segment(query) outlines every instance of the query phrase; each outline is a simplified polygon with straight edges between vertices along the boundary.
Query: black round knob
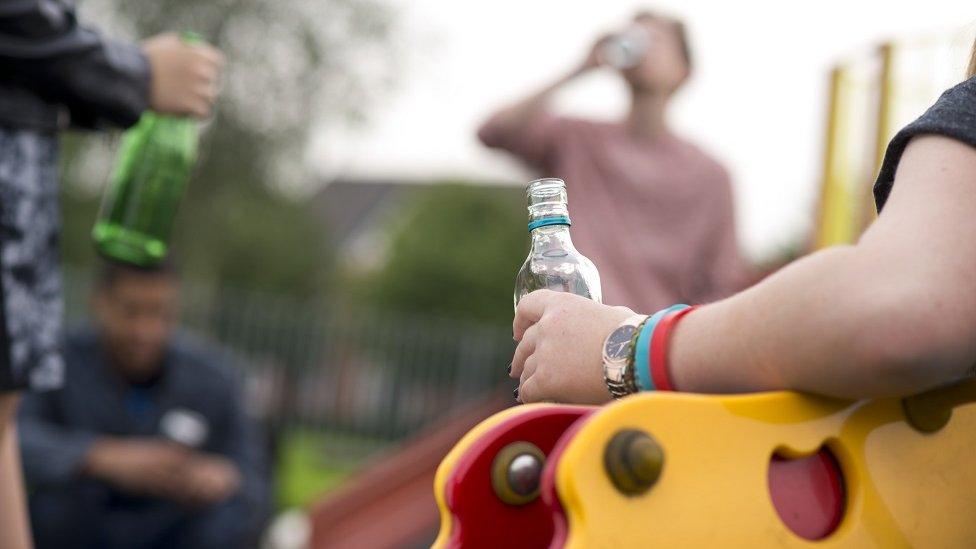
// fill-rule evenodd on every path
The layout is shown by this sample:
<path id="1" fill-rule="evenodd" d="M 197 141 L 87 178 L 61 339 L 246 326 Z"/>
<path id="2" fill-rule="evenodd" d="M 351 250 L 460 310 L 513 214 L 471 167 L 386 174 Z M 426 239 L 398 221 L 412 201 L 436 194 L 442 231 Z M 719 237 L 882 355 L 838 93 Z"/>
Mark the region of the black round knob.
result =
<path id="1" fill-rule="evenodd" d="M 927 434 L 939 431 L 952 419 L 953 407 L 940 399 L 937 393 L 923 393 L 901 399 L 902 408 L 908 423 L 917 430 Z"/>
<path id="2" fill-rule="evenodd" d="M 614 486 L 625 495 L 636 496 L 645 493 L 656 483 L 663 469 L 664 459 L 663 450 L 654 438 L 642 431 L 634 429 L 626 429 L 617 432 L 605 447 L 604 460 L 605 469 Z"/>

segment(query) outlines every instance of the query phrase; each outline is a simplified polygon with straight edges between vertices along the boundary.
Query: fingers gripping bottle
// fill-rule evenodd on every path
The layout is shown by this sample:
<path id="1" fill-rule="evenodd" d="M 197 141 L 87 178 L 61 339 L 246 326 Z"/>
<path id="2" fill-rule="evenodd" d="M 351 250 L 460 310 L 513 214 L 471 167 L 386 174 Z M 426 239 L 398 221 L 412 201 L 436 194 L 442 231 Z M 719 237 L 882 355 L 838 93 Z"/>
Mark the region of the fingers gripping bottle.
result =
<path id="1" fill-rule="evenodd" d="M 101 209 L 92 232 L 92 238 L 96 248 L 101 254 L 109 258 L 145 267 L 161 262 L 167 255 L 170 232 L 191 171 L 196 162 L 198 145 L 198 123 L 191 118 L 163 115 L 147 110 L 137 124 L 123 134 L 121 147 L 112 178 L 103 198 Z M 202 41 L 199 36 L 184 32 L 183 40 L 191 44 Z"/>
<path id="2" fill-rule="evenodd" d="M 599 274 L 594 264 L 574 247 L 569 232 L 571 222 L 568 214 L 566 185 L 563 180 L 555 178 L 545 178 L 530 182 L 526 189 L 529 217 L 528 227 L 531 237 L 531 243 L 529 253 L 517 276 L 514 298 L 517 305 L 521 297 L 535 290 L 544 289 L 573 293 L 602 303 L 601 284 Z"/>

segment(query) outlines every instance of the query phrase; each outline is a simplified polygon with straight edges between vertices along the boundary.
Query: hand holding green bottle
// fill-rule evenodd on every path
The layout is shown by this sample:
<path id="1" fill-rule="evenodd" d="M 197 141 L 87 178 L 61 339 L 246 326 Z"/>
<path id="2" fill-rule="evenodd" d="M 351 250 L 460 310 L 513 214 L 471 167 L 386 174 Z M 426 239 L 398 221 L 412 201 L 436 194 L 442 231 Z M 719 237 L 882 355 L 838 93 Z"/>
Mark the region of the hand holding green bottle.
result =
<path id="1" fill-rule="evenodd" d="M 101 210 L 91 236 L 98 251 L 108 258 L 146 267 L 159 263 L 167 256 L 170 232 L 191 171 L 196 161 L 198 144 L 198 129 L 196 120 L 182 116 L 172 116 L 147 110 L 136 125 L 124 133 L 114 174 L 103 199 Z M 144 46 L 153 74 L 151 104 L 162 112 L 203 117 L 209 114 L 216 88 L 216 70 L 221 59 L 209 60 L 216 50 L 204 44 L 198 36 L 185 34 L 180 40 L 173 35 L 164 35 L 152 39 Z M 212 74 L 207 72 L 207 67 L 213 68 Z"/>
<path id="2" fill-rule="evenodd" d="M 149 38 L 142 43 L 142 50 L 149 63 L 151 76 L 150 81 L 149 100 L 150 108 L 157 113 L 202 118 L 209 116 L 217 94 L 219 73 L 224 61 L 220 51 L 203 41 L 202 37 L 194 33 L 184 32 L 178 35 L 174 33 L 165 33 Z"/>

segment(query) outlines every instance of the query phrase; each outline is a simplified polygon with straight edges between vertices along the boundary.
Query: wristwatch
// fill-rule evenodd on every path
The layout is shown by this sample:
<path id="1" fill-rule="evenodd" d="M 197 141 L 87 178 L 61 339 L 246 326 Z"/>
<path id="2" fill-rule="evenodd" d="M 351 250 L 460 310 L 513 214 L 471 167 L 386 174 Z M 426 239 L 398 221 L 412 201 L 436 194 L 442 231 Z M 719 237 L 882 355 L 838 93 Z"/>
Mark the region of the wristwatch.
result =
<path id="1" fill-rule="evenodd" d="M 633 315 L 624 321 L 608 335 L 604 343 L 602 355 L 604 379 L 610 393 L 615 399 L 638 392 L 634 374 L 634 342 L 640 325 L 648 318 L 644 315 Z"/>

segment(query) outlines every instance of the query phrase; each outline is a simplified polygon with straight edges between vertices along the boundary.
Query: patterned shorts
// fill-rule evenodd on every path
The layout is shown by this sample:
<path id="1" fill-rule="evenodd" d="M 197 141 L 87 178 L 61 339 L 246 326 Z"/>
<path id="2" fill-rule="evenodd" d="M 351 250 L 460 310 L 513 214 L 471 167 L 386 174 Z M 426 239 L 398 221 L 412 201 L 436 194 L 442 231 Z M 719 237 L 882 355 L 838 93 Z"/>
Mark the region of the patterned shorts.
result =
<path id="1" fill-rule="evenodd" d="M 46 390 L 60 387 L 63 376 L 63 360 L 60 352 L 62 315 L 61 280 L 59 265 L 59 245 L 60 215 L 58 203 L 58 158 L 57 139 L 54 134 L 0 128 L 0 391 L 20 389 Z"/>

